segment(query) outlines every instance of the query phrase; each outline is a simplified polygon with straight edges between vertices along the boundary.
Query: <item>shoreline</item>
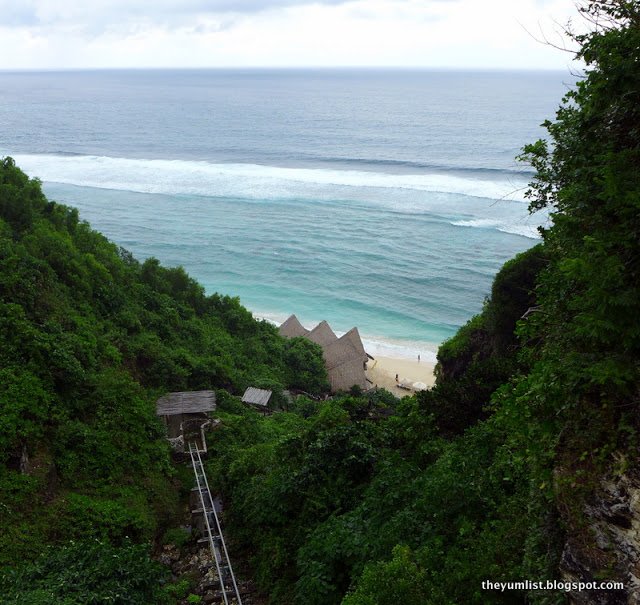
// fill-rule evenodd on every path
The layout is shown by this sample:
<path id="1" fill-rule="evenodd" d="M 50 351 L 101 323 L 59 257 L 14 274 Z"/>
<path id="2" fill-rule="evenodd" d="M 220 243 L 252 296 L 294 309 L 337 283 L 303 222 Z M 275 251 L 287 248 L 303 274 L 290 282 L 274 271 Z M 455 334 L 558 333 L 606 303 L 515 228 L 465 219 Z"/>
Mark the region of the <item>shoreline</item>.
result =
<path id="1" fill-rule="evenodd" d="M 422 383 L 420 390 L 427 390 L 435 384 L 435 369 L 439 344 L 414 341 L 393 341 L 384 339 L 379 337 L 374 339 L 365 335 L 361 336 L 364 347 L 371 358 L 367 363 L 366 376 L 369 383 L 369 388 L 384 388 L 399 398 L 412 395 L 417 391 L 410 387 L 415 383 Z M 258 319 L 264 320 L 277 326 L 282 325 L 282 321 L 278 322 L 274 317 L 263 313 L 253 315 Z M 341 337 L 344 333 L 336 331 L 336 336 Z M 308 330 L 316 326 L 302 326 Z"/>
<path id="2" fill-rule="evenodd" d="M 387 360 L 395 360 L 411 362 L 416 362 L 419 354 L 421 358 L 420 364 L 430 364 L 435 367 L 437 352 L 441 342 L 430 342 L 417 340 L 399 339 L 377 335 L 373 336 L 368 333 L 363 333 L 359 326 L 357 326 L 365 349 L 374 359 L 383 358 Z M 267 321 L 278 328 L 289 316 L 277 315 L 273 313 L 258 312 L 251 310 L 253 317 L 258 320 Z M 313 329 L 321 320 L 317 322 L 302 322 L 303 327 L 309 330 Z M 343 336 L 345 332 L 335 329 L 335 334 L 339 337 Z"/>
<path id="3" fill-rule="evenodd" d="M 413 391 L 400 388 L 395 379 L 397 374 L 399 381 L 406 380 L 413 382 L 424 382 L 429 388 L 434 385 L 435 381 L 434 369 L 436 364 L 431 361 L 384 356 L 376 356 L 374 360 L 370 360 L 367 365 L 367 376 L 374 386 L 384 388 L 396 396 L 401 397 L 412 395 Z"/>

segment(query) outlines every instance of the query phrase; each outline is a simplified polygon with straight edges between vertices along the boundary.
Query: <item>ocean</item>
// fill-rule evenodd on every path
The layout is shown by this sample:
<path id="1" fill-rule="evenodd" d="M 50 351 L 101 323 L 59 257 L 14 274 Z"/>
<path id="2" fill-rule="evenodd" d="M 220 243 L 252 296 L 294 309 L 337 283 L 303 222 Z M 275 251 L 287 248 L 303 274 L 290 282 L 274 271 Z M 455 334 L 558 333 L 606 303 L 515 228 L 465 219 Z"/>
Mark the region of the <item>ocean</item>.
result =
<path id="1" fill-rule="evenodd" d="M 529 216 L 524 194 L 532 172 L 514 159 L 524 145 L 545 135 L 540 123 L 552 116 L 574 79 L 568 72 L 485 72 L 402 70 L 134 70 L 0 73 L 0 156 L 11 155 L 23 170 L 42 179 L 45 192 L 52 199 L 78 208 L 84 220 L 141 259 L 153 256 L 168 266 L 182 266 L 208 290 L 238 297 L 256 316 L 279 322 L 294 312 L 307 327 L 325 318 L 339 334 L 357 325 L 371 354 L 433 359 L 438 345 L 481 309 L 495 274 L 506 260 L 537 243 L 537 227 L 549 221 L 545 213 Z"/>

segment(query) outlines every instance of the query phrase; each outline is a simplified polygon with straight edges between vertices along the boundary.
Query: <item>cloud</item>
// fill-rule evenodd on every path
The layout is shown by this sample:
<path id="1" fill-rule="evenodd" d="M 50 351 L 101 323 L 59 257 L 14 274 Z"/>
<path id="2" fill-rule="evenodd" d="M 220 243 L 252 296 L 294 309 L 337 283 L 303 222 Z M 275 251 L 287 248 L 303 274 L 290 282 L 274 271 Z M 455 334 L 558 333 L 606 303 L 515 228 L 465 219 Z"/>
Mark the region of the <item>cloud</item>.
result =
<path id="1" fill-rule="evenodd" d="M 182 33 L 188 32 L 198 35 L 226 31 L 236 26 L 238 22 L 272 12 L 278 13 L 290 9 L 309 6 L 336 7 L 353 2 L 355 0 L 155 0 L 151 2 L 146 0 L 20 0 L 0 0 L 0 29 L 6 37 L 8 32 L 22 32 L 32 45 L 34 40 L 65 38 L 63 46 L 67 46 L 67 39 L 72 36 L 89 41 L 102 36 L 126 38 L 159 31 Z M 458 0 L 431 0 L 437 2 L 445 2 Z M 405 0 L 389 0 L 402 4 Z"/>
<path id="2" fill-rule="evenodd" d="M 19 27 L 36 25 L 38 21 L 34 8 L 33 3 L 26 0 L 23 2 L 14 2 L 10 0 L 0 0 L 0 26 L 11 27 Z"/>
<path id="3" fill-rule="evenodd" d="M 103 23 L 106 28 L 109 24 L 142 21 L 150 23 L 162 23 L 168 20 L 183 20 L 205 15 L 234 14 L 253 14 L 279 8 L 312 4 L 339 5 L 351 0 L 155 0 L 152 4 L 147 0 L 51 0 L 0 0 L 0 27 L 74 25 L 95 28 L 97 24 Z"/>
<path id="4" fill-rule="evenodd" d="M 567 15 L 576 13 L 572 0 L 544 0 L 549 4 L 542 8 L 539 0 L 424 0 L 155 0 L 153 4 L 140 0 L 0 0 L 0 68 L 181 67 L 321 66 L 508 67 L 565 67 L 569 59 L 561 53 L 537 43 L 524 31 L 538 31 L 539 24 L 547 31 L 553 31 L 553 26 L 544 26 L 545 16 L 565 23 Z"/>

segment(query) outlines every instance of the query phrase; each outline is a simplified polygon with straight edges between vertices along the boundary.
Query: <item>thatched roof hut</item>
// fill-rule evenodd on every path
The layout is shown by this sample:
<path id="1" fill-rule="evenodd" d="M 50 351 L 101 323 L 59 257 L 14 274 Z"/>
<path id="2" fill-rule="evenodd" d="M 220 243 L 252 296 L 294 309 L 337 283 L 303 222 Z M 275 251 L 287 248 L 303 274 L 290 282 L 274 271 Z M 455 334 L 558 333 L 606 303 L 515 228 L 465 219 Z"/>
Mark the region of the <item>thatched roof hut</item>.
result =
<path id="1" fill-rule="evenodd" d="M 324 348 L 323 352 L 326 366 L 328 371 L 356 357 L 360 359 L 360 355 L 353 345 L 347 340 L 340 338 L 330 345 Z"/>
<path id="2" fill-rule="evenodd" d="M 347 390 L 354 386 L 358 386 L 363 389 L 367 389 L 367 382 L 365 373 L 367 357 L 358 332 L 355 327 L 323 350 L 328 376 L 332 391 Z"/>
<path id="3" fill-rule="evenodd" d="M 295 315 L 291 315 L 280 327 L 280 335 L 287 337 L 303 336 L 322 346 L 327 372 L 332 391 L 348 390 L 354 385 L 364 389 L 368 388 L 365 370 L 368 357 L 365 350 L 357 328 L 353 328 L 341 337 L 339 339 L 326 321 L 320 322 L 316 327 L 309 331 L 302 326 Z"/>
<path id="4" fill-rule="evenodd" d="M 340 340 L 345 340 L 349 341 L 358 352 L 362 355 L 363 359 L 368 357 L 363 345 L 358 329 L 354 327 L 342 336 Z"/>
<path id="5" fill-rule="evenodd" d="M 346 360 L 342 363 L 328 370 L 328 376 L 332 391 L 346 391 L 350 389 L 354 386 L 357 386 L 364 390 L 368 388 L 364 365 L 361 359 L 356 356 Z"/>
<path id="6" fill-rule="evenodd" d="M 314 328 L 305 335 L 310 340 L 318 344 L 322 347 L 325 347 L 338 340 L 338 338 L 327 322 L 323 320 Z"/>
<path id="7" fill-rule="evenodd" d="M 304 336 L 308 335 L 308 330 L 304 328 L 297 318 L 295 314 L 289 317 L 279 328 L 280 335 L 284 337 L 289 338 Z"/>

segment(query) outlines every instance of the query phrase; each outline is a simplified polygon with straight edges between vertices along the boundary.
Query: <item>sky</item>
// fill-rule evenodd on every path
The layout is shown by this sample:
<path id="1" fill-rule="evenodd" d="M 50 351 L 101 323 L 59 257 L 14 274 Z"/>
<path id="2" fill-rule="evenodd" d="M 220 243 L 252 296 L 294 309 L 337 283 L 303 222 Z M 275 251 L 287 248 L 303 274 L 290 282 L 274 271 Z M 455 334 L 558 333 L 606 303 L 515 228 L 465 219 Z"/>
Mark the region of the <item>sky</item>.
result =
<path id="1" fill-rule="evenodd" d="M 557 46 L 565 44 L 559 32 L 570 18 L 579 21 L 573 0 L 152 0 L 0 0 L 0 69 L 47 69 L 176 67 L 238 67 L 379 66 L 443 68 L 566 69 L 572 56 L 541 42 L 545 38 Z"/>

